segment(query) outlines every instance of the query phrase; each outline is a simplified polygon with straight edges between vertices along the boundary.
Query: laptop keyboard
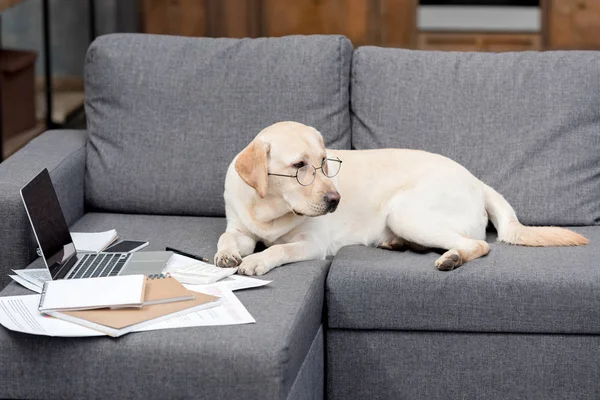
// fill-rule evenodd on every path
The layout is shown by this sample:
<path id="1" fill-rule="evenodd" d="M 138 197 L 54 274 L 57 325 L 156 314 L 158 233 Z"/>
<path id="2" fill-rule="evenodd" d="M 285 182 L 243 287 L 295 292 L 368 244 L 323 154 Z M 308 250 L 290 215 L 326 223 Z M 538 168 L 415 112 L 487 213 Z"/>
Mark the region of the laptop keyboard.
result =
<path id="1" fill-rule="evenodd" d="M 116 276 L 122 269 L 126 262 L 129 258 L 131 254 L 115 253 L 103 253 L 99 254 L 87 254 L 83 256 L 78 264 L 66 279 L 74 279 L 98 277 Z"/>

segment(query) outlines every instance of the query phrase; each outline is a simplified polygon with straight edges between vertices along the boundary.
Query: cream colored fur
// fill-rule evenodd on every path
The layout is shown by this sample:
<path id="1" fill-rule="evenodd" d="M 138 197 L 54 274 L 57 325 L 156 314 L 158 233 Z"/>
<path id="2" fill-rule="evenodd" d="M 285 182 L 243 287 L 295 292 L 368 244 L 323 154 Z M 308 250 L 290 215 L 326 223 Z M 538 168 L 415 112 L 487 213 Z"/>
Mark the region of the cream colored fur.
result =
<path id="1" fill-rule="evenodd" d="M 490 246 L 484 241 L 488 217 L 497 229 L 499 241 L 528 246 L 566 246 L 587 244 L 587 238 L 568 230 L 554 227 L 527 227 L 520 224 L 513 209 L 501 195 L 475 177 L 461 165 L 443 156 L 422 151 L 399 149 L 363 150 L 326 150 L 320 133 L 313 128 L 294 122 L 281 122 L 265 128 L 230 164 L 225 181 L 227 228 L 219 240 L 215 264 L 222 267 L 239 266 L 239 273 L 261 275 L 283 264 L 335 255 L 341 247 L 355 244 L 392 248 L 405 246 L 421 248 L 440 248 L 448 250 L 434 262 L 439 270 L 451 270 L 470 260 L 486 255 Z M 318 171 L 313 185 L 303 187 L 293 178 L 267 175 L 271 173 L 294 175 L 297 167 L 292 166 L 301 161 L 319 167 L 323 157 L 339 157 L 343 162 L 340 173 L 331 180 Z M 324 196 L 337 192 L 342 196 L 336 212 L 329 212 Z M 258 240 L 268 247 L 263 252 L 252 254 Z"/>

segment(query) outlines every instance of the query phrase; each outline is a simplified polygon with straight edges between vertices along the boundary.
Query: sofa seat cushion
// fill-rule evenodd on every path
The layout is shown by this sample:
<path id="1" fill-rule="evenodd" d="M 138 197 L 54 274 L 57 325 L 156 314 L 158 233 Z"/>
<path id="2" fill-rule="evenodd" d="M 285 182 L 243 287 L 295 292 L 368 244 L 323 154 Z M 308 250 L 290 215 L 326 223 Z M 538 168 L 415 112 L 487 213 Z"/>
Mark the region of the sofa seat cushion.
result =
<path id="1" fill-rule="evenodd" d="M 572 229 L 588 237 L 591 244 L 580 247 L 566 247 L 532 248 L 497 243 L 491 234 L 488 239 L 492 251 L 485 257 L 471 261 L 451 272 L 438 271 L 433 264 L 439 255 L 435 252 L 420 254 L 412 252 L 396 252 L 357 246 L 343 248 L 334 259 L 327 280 L 327 310 L 329 327 L 354 329 L 493 332 L 600 334 L 600 266 L 598 259 L 600 252 L 600 227 L 578 227 Z"/>
<path id="2" fill-rule="evenodd" d="M 357 150 L 387 147 L 418 149 L 444 155 L 462 164 L 476 176 L 505 196 L 515 209 L 522 222 L 531 225 L 600 225 L 600 87 L 600 52 L 525 52 L 503 53 L 433 52 L 363 47 L 354 53 L 351 82 L 352 144 Z"/>
<path id="3" fill-rule="evenodd" d="M 349 84 L 350 65 L 353 47 L 344 36 L 296 36 L 281 38 L 237 39 L 190 38 L 156 35 L 114 34 L 100 37 L 91 45 L 87 55 L 85 69 L 86 114 L 90 141 L 87 149 L 86 202 L 95 209 L 114 212 L 181 215 L 224 216 L 223 184 L 227 167 L 234 157 L 264 128 L 278 121 L 293 120 L 313 126 L 322 133 L 327 145 L 333 148 L 350 148 Z"/>
<path id="4" fill-rule="evenodd" d="M 273 281 L 265 287 L 235 292 L 237 296 L 256 320 L 256 324 L 188 328 L 132 333 L 116 339 L 107 337 L 85 338 L 57 338 L 26 335 L 0 328 L 0 397 L 37 398 L 149 398 L 279 399 L 287 397 L 313 342 L 320 342 L 316 338 L 322 322 L 324 287 L 329 261 L 315 261 L 291 264 L 273 270 L 264 278 Z M 147 239 L 150 243 L 149 250 L 163 250 L 166 245 L 211 257 L 215 254 L 217 239 L 225 227 L 225 220 L 217 218 L 178 217 L 106 214 L 87 214 L 72 227 L 72 231 L 97 231 L 115 228 L 122 237 L 128 239 Z M 0 295 L 25 294 L 25 290 L 12 282 Z M 36 266 L 43 265 L 38 258 Z"/>

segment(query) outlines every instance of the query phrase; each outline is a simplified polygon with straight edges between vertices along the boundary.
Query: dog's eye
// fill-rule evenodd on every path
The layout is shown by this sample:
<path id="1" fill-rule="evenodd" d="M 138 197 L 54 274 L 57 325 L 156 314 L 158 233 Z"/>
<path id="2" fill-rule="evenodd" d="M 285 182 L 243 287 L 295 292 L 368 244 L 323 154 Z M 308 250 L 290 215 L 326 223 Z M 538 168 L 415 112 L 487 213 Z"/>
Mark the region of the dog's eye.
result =
<path id="1" fill-rule="evenodd" d="M 303 167 L 306 164 L 302 161 L 294 164 L 293 163 L 293 167 L 298 168 L 298 169 Z"/>

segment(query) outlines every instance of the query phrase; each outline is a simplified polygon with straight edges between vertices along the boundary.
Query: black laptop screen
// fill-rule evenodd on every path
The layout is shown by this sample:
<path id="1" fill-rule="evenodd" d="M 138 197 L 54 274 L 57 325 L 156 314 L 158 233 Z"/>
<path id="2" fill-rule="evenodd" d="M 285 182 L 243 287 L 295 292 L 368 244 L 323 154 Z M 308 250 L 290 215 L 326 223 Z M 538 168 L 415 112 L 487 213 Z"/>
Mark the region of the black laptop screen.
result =
<path id="1" fill-rule="evenodd" d="M 22 197 L 34 231 L 35 235 L 53 279 L 62 278 L 68 272 L 68 268 L 73 263 L 66 263 L 76 252 L 66 221 L 47 169 L 45 169 L 21 190 Z"/>

